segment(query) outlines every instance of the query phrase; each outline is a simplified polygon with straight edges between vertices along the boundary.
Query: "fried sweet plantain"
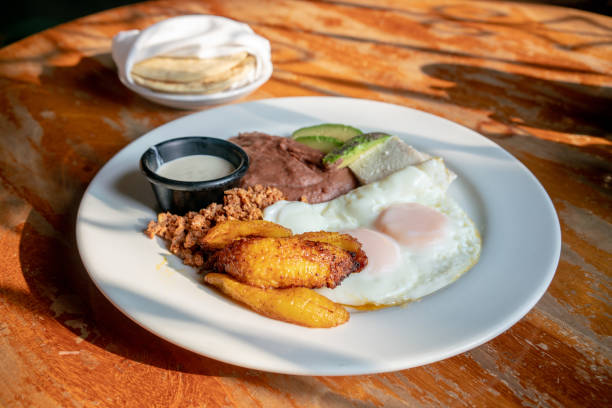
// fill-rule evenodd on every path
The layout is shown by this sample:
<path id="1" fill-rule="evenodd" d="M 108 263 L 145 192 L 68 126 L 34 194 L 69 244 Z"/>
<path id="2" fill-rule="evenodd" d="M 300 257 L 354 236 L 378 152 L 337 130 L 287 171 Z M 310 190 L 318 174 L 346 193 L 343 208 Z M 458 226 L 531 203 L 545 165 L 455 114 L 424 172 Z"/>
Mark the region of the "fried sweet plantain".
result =
<path id="1" fill-rule="evenodd" d="M 291 230 L 275 223 L 263 220 L 229 220 L 216 225 L 207 232 L 205 236 L 200 239 L 200 244 L 203 248 L 210 249 L 221 249 L 236 239 L 249 236 L 272 237 L 287 237 L 292 235 Z"/>
<path id="2" fill-rule="evenodd" d="M 355 253 L 361 250 L 361 244 L 353 237 L 348 234 L 336 232 L 320 231 L 314 232 L 307 232 L 294 236 L 308 240 L 320 242 L 325 242 L 334 245 L 350 252 L 354 252 Z"/>
<path id="3" fill-rule="evenodd" d="M 214 273 L 208 273 L 205 277 L 205 282 L 217 288 L 229 297 L 246 305 L 258 313 L 270 318 L 308 327 L 319 328 L 328 328 L 342 324 L 349 320 L 350 314 L 343 306 L 335 303 L 310 289 L 304 288 L 272 289 L 261 289 L 241 283 L 224 274 Z"/>
<path id="4" fill-rule="evenodd" d="M 350 235 L 345 233 L 322 231 L 316 232 L 307 232 L 294 236 L 296 237 L 312 241 L 325 242 L 336 246 L 350 252 L 355 258 L 355 259 L 361 266 L 360 270 L 367 266 L 368 260 L 367 256 L 362 249 L 362 245 L 357 239 Z"/>
<path id="5" fill-rule="evenodd" d="M 242 283 L 263 288 L 281 288 L 296 287 L 317 288 L 325 286 L 332 288 L 336 287 L 343 279 L 351 273 L 359 271 L 365 266 L 351 253 L 329 243 L 306 240 L 298 237 L 270 238 L 253 237 L 235 241 L 213 255 L 213 268 L 220 272 L 226 272 Z"/>

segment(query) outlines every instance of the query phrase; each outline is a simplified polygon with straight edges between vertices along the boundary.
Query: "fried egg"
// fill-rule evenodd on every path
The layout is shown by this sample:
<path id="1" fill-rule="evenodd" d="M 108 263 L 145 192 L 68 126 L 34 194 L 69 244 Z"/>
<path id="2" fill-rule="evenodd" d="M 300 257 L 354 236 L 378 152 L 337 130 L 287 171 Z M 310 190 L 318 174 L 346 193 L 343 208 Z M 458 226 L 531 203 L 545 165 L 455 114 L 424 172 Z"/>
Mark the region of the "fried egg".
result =
<path id="1" fill-rule="evenodd" d="M 335 302 L 353 306 L 387 306 L 400 304 L 423 297 L 451 283 L 468 270 L 478 261 L 481 249 L 481 240 L 477 228 L 460 206 L 446 194 L 446 189 L 454 177 L 447 169 L 441 159 L 435 158 L 415 166 L 410 166 L 376 182 L 362 186 L 330 201 L 316 204 L 298 202 L 280 201 L 264 209 L 264 219 L 275 222 L 289 228 L 296 234 L 304 232 L 324 230 L 349 233 L 361 242 L 368 258 L 368 265 L 361 272 L 352 274 L 334 289 L 323 288 L 316 290 Z"/>

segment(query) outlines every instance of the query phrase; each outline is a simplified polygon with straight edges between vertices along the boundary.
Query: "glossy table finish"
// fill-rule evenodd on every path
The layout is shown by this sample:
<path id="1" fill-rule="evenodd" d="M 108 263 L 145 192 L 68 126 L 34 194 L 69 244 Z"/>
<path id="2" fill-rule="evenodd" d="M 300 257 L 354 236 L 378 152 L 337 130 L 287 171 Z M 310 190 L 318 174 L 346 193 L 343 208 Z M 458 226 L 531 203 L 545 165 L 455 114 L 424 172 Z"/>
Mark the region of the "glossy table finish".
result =
<path id="1" fill-rule="evenodd" d="M 607 406 L 612 398 L 610 374 L 610 286 L 612 254 L 612 19 L 586 12 L 527 3 L 431 1 L 278 1 L 256 2 L 233 0 L 152 2 L 110 10 L 42 32 L 0 50 L 0 288 L 0 405 L 9 407 L 52 406 L 139 407 L 312 406 Z M 216 14 L 243 21 L 272 42 L 274 70 L 271 80 L 244 100 L 303 95 L 338 95 L 379 100 L 419 109 L 453 120 L 494 140 L 525 164 L 546 188 L 559 214 L 563 237 L 562 256 L 553 283 L 535 308 L 507 332 L 474 350 L 434 364 L 392 373 L 347 377 L 301 377 L 272 374 L 232 366 L 193 354 L 149 334 L 120 313 L 96 290 L 81 266 L 74 242 L 74 222 L 81 195 L 98 169 L 123 146 L 151 129 L 188 113 L 154 105 L 131 93 L 119 83 L 109 52 L 112 36 L 123 29 L 142 28 L 167 17 L 192 13 Z"/>

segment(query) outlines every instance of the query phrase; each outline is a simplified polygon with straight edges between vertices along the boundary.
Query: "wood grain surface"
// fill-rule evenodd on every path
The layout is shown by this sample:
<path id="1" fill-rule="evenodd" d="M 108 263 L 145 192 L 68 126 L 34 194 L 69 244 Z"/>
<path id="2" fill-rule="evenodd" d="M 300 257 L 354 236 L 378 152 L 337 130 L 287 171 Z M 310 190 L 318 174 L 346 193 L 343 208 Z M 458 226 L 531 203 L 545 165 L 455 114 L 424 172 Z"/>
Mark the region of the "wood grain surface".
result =
<path id="1" fill-rule="evenodd" d="M 612 19 L 596 14 L 527 2 L 451 1 L 358 1 L 154 1 L 102 12 L 34 35 L 0 50 L 0 405 L 4 407 L 337 407 L 472 406 L 602 407 L 611 405 L 610 309 L 612 244 Z M 216 14 L 243 21 L 272 42 L 274 70 L 272 79 L 245 100 L 298 95 L 338 95 L 386 101 L 430 112 L 474 129 L 508 150 L 531 170 L 550 194 L 561 221 L 563 241 L 561 260 L 552 284 L 534 309 L 508 331 L 476 349 L 434 364 L 393 373 L 346 377 L 302 377 L 272 374 L 228 365 L 183 350 L 147 333 L 114 308 L 94 287 L 80 263 L 74 241 L 75 212 L 87 184 L 102 165 L 127 143 L 156 127 L 188 113 L 155 105 L 133 94 L 120 84 L 109 54 L 112 36 L 121 30 L 144 27 L 171 16 L 193 13 Z"/>

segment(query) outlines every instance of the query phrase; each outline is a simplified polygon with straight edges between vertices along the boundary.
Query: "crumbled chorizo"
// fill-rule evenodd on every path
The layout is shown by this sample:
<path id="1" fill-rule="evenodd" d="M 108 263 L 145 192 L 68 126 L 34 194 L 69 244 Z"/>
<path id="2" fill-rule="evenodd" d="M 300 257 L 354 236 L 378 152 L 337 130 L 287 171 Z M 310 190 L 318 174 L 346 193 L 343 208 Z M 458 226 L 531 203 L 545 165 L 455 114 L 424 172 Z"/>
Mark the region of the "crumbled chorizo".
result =
<path id="1" fill-rule="evenodd" d="M 168 212 L 158 214 L 157 221 L 151 220 L 144 232 L 150 239 L 157 235 L 167 241 L 170 252 L 181 258 L 186 265 L 201 267 L 206 263 L 206 254 L 198 244 L 199 239 L 204 236 L 209 229 L 218 223 L 231 219 L 242 220 L 255 220 L 264 218 L 262 209 L 286 198 L 278 188 L 257 185 L 252 187 L 242 188 L 235 188 L 224 192 L 224 204 L 212 203 L 198 212 L 190 212 L 183 216 L 172 214 Z"/>

